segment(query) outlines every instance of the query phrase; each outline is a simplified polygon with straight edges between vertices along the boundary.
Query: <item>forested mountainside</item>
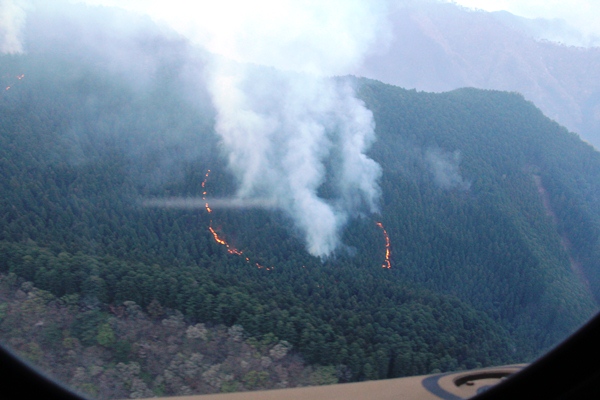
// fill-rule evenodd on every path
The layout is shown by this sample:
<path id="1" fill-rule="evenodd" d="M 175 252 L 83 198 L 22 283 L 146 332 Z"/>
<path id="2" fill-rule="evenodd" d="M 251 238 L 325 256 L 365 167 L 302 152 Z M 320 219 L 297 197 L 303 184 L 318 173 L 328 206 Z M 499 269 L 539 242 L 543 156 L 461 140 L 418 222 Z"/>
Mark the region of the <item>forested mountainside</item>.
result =
<path id="1" fill-rule="evenodd" d="M 375 118 L 377 139 L 368 155 L 382 166 L 380 214 L 355 217 L 344 232 L 344 248 L 325 260 L 309 255 L 285 215 L 275 209 L 214 208 L 209 215 L 202 200 L 199 207 L 148 207 L 148 199 L 178 197 L 198 199 L 233 196 L 236 187 L 213 129 L 214 110 L 200 92 L 193 103 L 175 64 L 164 65 L 159 80 L 133 84 L 126 77 L 84 60 L 32 54 L 0 57 L 0 75 L 6 88 L 0 95 L 0 272 L 10 277 L 13 286 L 46 291 L 46 307 L 53 301 L 80 309 L 80 319 L 37 325 L 45 344 L 74 350 L 100 346 L 106 364 L 138 365 L 140 379 L 150 388 L 160 374 L 141 353 L 140 338 L 106 339 L 107 326 L 118 332 L 120 306 L 137 306 L 149 315 L 158 307 L 181 313 L 184 325 L 241 326 L 247 339 L 288 342 L 310 365 L 332 367 L 340 381 L 386 378 L 532 360 L 574 330 L 597 310 L 600 288 L 598 265 L 600 226 L 600 154 L 554 122 L 517 94 L 469 89 L 437 94 L 411 91 L 365 79 L 339 78 L 351 82 Z M 243 381 L 225 380 L 213 390 L 248 389 Z M 61 373 L 73 382 L 81 366 L 61 367 Z M 7 334 L 3 340 L 18 349 L 26 345 Z M 2 332 L 10 332 L 10 322 L 2 312 Z M 390 269 L 386 262 L 386 234 L 389 239 Z M 320 190 L 325 199 L 330 189 L 327 181 Z M 86 390 L 99 392 L 91 382 Z"/>
<path id="2" fill-rule="evenodd" d="M 561 20 L 529 20 L 504 12 L 487 12 L 465 8 L 450 2 L 420 0 L 422 1 L 397 2 L 398 8 L 391 19 L 391 39 L 388 46 L 380 48 L 364 60 L 364 64 L 354 73 L 395 85 L 419 90 L 441 92 L 463 87 L 471 87 L 519 92 L 532 101 L 548 116 L 581 135 L 588 142 L 599 148 L 600 108 L 600 87 L 597 73 L 600 65 L 600 49 L 597 45 L 593 47 L 576 47 L 542 39 L 561 40 L 544 34 L 544 27 L 559 37 L 563 34 L 568 37 L 566 26 L 560 29 Z M 575 26 L 572 30 L 573 40 L 578 32 Z M 585 41 L 580 37 L 581 46 Z"/>

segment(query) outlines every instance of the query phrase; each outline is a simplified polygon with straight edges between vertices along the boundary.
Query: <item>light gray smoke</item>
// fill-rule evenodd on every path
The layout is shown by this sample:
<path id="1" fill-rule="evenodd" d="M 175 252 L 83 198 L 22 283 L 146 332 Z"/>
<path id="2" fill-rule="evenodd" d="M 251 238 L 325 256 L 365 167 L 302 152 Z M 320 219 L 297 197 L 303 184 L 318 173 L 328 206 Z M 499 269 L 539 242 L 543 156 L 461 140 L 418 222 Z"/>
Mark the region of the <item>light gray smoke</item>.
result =
<path id="1" fill-rule="evenodd" d="M 340 243 L 340 232 L 351 215 L 362 210 L 376 212 L 379 189 L 377 183 L 381 168 L 364 154 L 374 139 L 374 125 L 371 112 L 355 96 L 352 88 L 348 82 L 304 74 L 269 71 L 225 62 L 213 70 L 211 90 L 218 114 L 216 129 L 221 137 L 228 156 L 229 166 L 240 181 L 239 198 L 272 197 L 292 219 L 305 238 L 308 251 L 315 256 L 328 256 Z M 319 189 L 328 176 L 333 192 L 325 199 L 319 195 Z"/>
<path id="2" fill-rule="evenodd" d="M 288 21 L 279 21 L 268 34 L 256 29 L 253 43 L 242 34 L 228 41 L 227 54 L 229 58 L 275 66 L 279 71 L 216 58 L 209 73 L 209 87 L 217 113 L 216 130 L 228 155 L 229 166 L 239 180 L 238 198 L 270 197 L 290 216 L 305 239 L 307 250 L 313 255 L 323 257 L 330 255 L 340 244 L 341 231 L 350 217 L 361 212 L 376 212 L 379 195 L 378 181 L 381 168 L 364 154 L 375 139 L 373 115 L 357 97 L 349 80 L 327 78 L 327 74 L 341 72 L 360 60 L 376 36 L 377 27 L 382 25 L 379 11 L 360 1 L 336 2 L 335 7 L 323 6 L 316 2 L 303 3 L 307 8 L 298 11 L 305 26 L 298 26 L 293 13 L 288 15 Z M 285 30 L 288 26 L 296 28 L 292 36 Z M 246 25 L 256 28 L 255 22 Z"/>
<path id="3" fill-rule="evenodd" d="M 157 198 L 143 199 L 140 204 L 144 207 L 169 208 L 176 209 L 189 209 L 187 210 L 204 209 L 209 205 L 211 209 L 254 209 L 258 208 L 269 209 L 273 209 L 278 207 L 277 203 L 271 199 L 263 199 L 257 198 L 249 200 L 230 198 L 213 198 L 191 197 L 173 197 L 171 198 Z"/>
<path id="4" fill-rule="evenodd" d="M 26 15 L 27 2 L 20 0 L 0 0 L 0 52 L 7 54 L 15 54 L 23 52 L 22 34 L 22 30 L 25 23 Z"/>
<path id="5" fill-rule="evenodd" d="M 460 164 L 461 156 L 459 151 L 455 151 L 451 153 L 435 148 L 437 149 L 428 149 L 425 153 L 425 159 L 433 176 L 434 180 L 438 186 L 444 189 L 453 189 L 468 190 L 470 187 L 470 182 L 464 180 L 460 173 Z"/>
<path id="6" fill-rule="evenodd" d="M 289 215 L 305 239 L 308 251 L 315 256 L 328 257 L 340 244 L 341 231 L 351 216 L 376 211 L 379 194 L 378 180 L 381 168 L 364 154 L 375 139 L 372 113 L 356 97 L 350 79 L 330 78 L 353 70 L 371 48 L 387 39 L 386 18 L 387 0 L 291 0 L 242 2 L 233 0 L 205 0 L 194 2 L 183 0 L 75 0 L 91 4 L 113 5 L 146 15 L 173 28 L 192 43 L 203 47 L 215 55 L 206 72 L 207 84 L 217 113 L 215 126 L 232 171 L 240 182 L 237 197 L 250 204 L 253 199 L 268 199 Z"/>

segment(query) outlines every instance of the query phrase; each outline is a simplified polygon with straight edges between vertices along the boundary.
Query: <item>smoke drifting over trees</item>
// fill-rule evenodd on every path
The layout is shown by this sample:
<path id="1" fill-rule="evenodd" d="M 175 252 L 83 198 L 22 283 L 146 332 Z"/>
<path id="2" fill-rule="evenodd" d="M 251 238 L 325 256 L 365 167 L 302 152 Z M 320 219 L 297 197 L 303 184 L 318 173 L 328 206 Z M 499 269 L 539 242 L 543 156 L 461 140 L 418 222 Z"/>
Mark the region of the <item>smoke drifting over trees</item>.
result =
<path id="1" fill-rule="evenodd" d="M 229 166 L 240 181 L 238 195 L 242 198 L 265 197 L 272 198 L 292 219 L 305 238 L 308 251 L 315 256 L 327 256 L 338 247 L 340 231 L 352 213 L 362 210 L 375 212 L 379 191 L 377 184 L 381 168 L 364 154 L 374 139 L 374 126 L 372 115 L 354 95 L 353 89 L 345 82 L 338 83 L 312 76 L 289 74 L 265 75 L 256 70 L 252 72 L 236 70 L 228 75 L 220 68 L 215 74 L 211 87 L 218 113 L 217 130 L 228 153 Z M 327 200 L 319 196 L 318 191 L 328 174 L 332 178 L 333 192 Z"/>
<path id="2" fill-rule="evenodd" d="M 41 49 L 40 42 L 52 41 L 54 51 L 66 46 L 68 52 L 93 59 L 94 63 L 119 74 L 132 73 L 131 84 L 137 86 L 160 74 L 160 60 L 175 60 L 177 73 L 190 91 L 188 97 L 193 103 L 208 93 L 216 114 L 214 129 L 220 138 L 221 148 L 238 182 L 237 198 L 243 200 L 270 199 L 290 217 L 297 231 L 304 237 L 308 251 L 315 256 L 328 256 L 339 246 L 341 231 L 351 217 L 359 214 L 377 212 L 381 168 L 364 154 L 375 140 L 373 116 L 356 97 L 350 81 L 330 77 L 358 65 L 375 40 L 385 37 L 384 8 L 381 3 L 372 5 L 365 1 L 322 3 L 285 2 L 274 5 L 263 1 L 249 6 L 234 4 L 189 6 L 177 3 L 169 6 L 177 13 L 165 12 L 158 2 L 125 2 L 119 6 L 140 15 L 132 19 L 123 17 L 125 12 L 98 7 L 93 10 L 103 13 L 103 23 L 85 6 L 35 4 L 33 15 L 36 23 L 25 27 L 27 42 L 17 40 L 23 33 L 16 24 L 24 11 L 16 3 L 3 2 L 4 8 L 20 11 L 1 25 L 7 27 L 3 48 L 5 52 L 18 52 L 24 48 Z M 178 43 L 180 50 L 164 55 L 170 46 L 149 45 L 147 33 L 152 30 L 153 37 Z M 199 53 L 193 46 L 209 51 L 202 57 L 190 56 Z M 326 194 L 322 187 L 329 179 L 331 183 Z M 168 137 L 166 141 L 174 143 L 178 138 Z M 197 146 L 203 146 L 199 137 Z"/>
<path id="3" fill-rule="evenodd" d="M 371 113 L 355 96 L 353 88 L 346 82 L 336 82 L 322 76 L 342 71 L 361 60 L 369 44 L 375 39 L 378 16 L 365 2 L 355 1 L 323 5 L 315 2 L 301 7 L 291 2 L 275 6 L 259 3 L 259 10 L 250 13 L 237 25 L 226 30 L 220 27 L 212 32 L 213 49 L 232 59 L 276 67 L 290 72 L 269 71 L 219 58 L 213 59 L 208 74 L 209 87 L 217 113 L 216 129 L 228 154 L 229 166 L 240 182 L 239 198 L 272 197 L 291 218 L 304 237 L 308 251 L 315 256 L 328 256 L 339 246 L 341 230 L 351 215 L 361 210 L 375 212 L 379 193 L 377 182 L 381 173 L 379 166 L 365 155 L 374 139 L 374 124 Z M 333 180 L 333 193 L 326 199 L 317 193 L 329 175 Z M 367 21 L 365 26 L 356 25 L 358 20 Z M 257 25 L 257 21 L 269 27 Z"/>

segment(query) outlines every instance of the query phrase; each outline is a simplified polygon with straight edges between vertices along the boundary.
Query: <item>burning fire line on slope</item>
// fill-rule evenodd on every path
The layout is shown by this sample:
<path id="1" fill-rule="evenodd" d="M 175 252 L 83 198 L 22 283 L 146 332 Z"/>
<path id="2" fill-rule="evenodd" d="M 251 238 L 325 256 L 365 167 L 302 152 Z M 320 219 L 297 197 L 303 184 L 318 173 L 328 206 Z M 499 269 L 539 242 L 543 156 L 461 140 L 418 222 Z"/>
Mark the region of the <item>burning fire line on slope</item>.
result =
<path id="1" fill-rule="evenodd" d="M 243 252 L 235 248 L 230 246 L 226 241 L 219 237 L 217 233 L 212 227 L 213 226 L 209 226 L 209 229 L 215 240 L 218 243 L 225 246 L 230 254 L 241 255 L 243 254 Z"/>
<path id="2" fill-rule="evenodd" d="M 382 223 L 380 222 L 376 222 L 376 225 L 382 229 L 385 239 L 386 243 L 385 245 L 386 251 L 385 260 L 382 266 L 384 268 L 391 269 L 390 254 L 391 256 L 390 245 L 390 241 L 389 236 Z"/>
<path id="3" fill-rule="evenodd" d="M 228 253 L 235 255 L 242 256 L 244 252 L 231 246 L 222 238 L 217 233 L 212 226 L 212 220 L 210 220 L 209 229 L 215 241 L 219 244 L 224 245 L 227 249 Z M 205 203 L 205 208 L 207 213 L 211 214 L 213 210 L 209 207 L 209 203 L 206 199 L 207 193 L 206 186 L 211 170 L 208 170 L 202 183 L 203 192 L 203 196 L 202 198 Z M 265 267 L 259 263 L 255 263 L 258 269 L 265 269 L 270 272 L 274 267 Z M 245 257 L 246 262 L 250 264 L 250 259 L 247 257 Z"/>
<path id="4" fill-rule="evenodd" d="M 205 208 L 209 214 L 212 213 L 212 209 L 210 208 L 208 203 L 206 200 L 207 191 L 206 190 L 206 183 L 208 179 L 209 175 L 211 171 L 209 169 L 205 175 L 205 178 L 202 183 L 201 185 L 203 189 L 203 194 L 202 198 L 205 202 Z"/>
<path id="5" fill-rule="evenodd" d="M 20 80 L 24 79 L 25 75 L 26 74 L 23 74 L 16 76 L 16 79 L 20 81 Z M 11 89 L 14 85 L 15 83 L 8 85 L 5 89 L 5 91 L 7 91 Z"/>

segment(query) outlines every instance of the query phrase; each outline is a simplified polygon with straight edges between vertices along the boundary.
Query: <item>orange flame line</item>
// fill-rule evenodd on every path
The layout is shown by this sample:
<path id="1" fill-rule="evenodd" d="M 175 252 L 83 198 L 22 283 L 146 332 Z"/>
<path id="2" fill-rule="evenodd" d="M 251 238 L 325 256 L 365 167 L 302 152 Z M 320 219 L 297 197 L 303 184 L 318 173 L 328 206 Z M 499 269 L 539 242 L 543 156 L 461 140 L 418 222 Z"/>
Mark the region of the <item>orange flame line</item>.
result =
<path id="1" fill-rule="evenodd" d="M 235 255 L 242 256 L 244 252 L 231 246 L 222 238 L 218 234 L 212 227 L 213 226 L 209 225 L 209 229 L 214 239 L 218 244 L 223 245 L 227 248 L 228 253 Z M 205 208 L 208 213 L 212 213 L 212 209 L 209 206 L 209 204 L 206 200 L 207 191 L 206 190 L 206 186 L 211 170 L 208 170 L 203 181 L 201 185 L 204 190 L 203 193 L 203 197 L 202 197 L 205 202 Z M 275 268 L 266 268 L 256 262 L 256 266 L 260 269 L 265 268 L 268 272 Z M 245 257 L 246 262 L 250 263 L 250 258 Z"/>
<path id="2" fill-rule="evenodd" d="M 210 226 L 209 225 L 209 229 L 213 236 L 216 242 L 222 245 L 227 245 L 227 244 L 224 240 L 220 239 L 218 235 L 214 229 Z"/>
<path id="3" fill-rule="evenodd" d="M 18 80 L 22 80 L 25 76 L 25 74 L 20 74 L 22 75 L 17 75 L 16 78 Z M 12 84 L 5 87 L 5 91 L 7 91 L 11 89 L 14 85 L 16 82 Z M 5 75 L 5 77 L 7 76 L 9 75 Z"/>
<path id="4" fill-rule="evenodd" d="M 228 246 L 228 251 L 231 255 L 232 254 L 240 256 L 244 253 L 243 252 L 234 248 Z"/>
<path id="5" fill-rule="evenodd" d="M 382 223 L 380 222 L 376 222 L 376 225 L 382 229 L 385 238 L 386 244 L 385 246 L 386 250 L 385 260 L 382 266 L 384 268 L 391 269 L 390 254 L 391 256 L 390 245 L 390 241 L 389 236 Z"/>
<path id="6" fill-rule="evenodd" d="M 204 190 L 206 186 L 206 185 L 209 175 L 211 171 L 209 169 L 205 175 L 205 178 L 201 185 Z M 207 202 L 205 202 L 205 208 L 206 210 L 209 214 L 212 213 L 212 209 L 209 207 L 209 203 Z M 203 194 L 202 199 L 206 201 L 206 199 L 207 191 L 205 190 L 203 192 Z"/>
<path id="7" fill-rule="evenodd" d="M 211 171 L 210 168 L 205 175 L 205 179 L 203 181 L 201 185 L 203 189 L 204 188 L 205 188 L 207 180 Z M 206 192 L 203 193 L 206 194 Z"/>
<path id="8" fill-rule="evenodd" d="M 216 231 L 211 227 L 213 226 L 209 226 L 209 229 L 214 238 L 217 243 L 225 246 L 230 254 L 238 255 L 242 255 L 244 253 L 243 252 L 235 248 L 230 246 L 224 239 L 220 238 Z"/>

